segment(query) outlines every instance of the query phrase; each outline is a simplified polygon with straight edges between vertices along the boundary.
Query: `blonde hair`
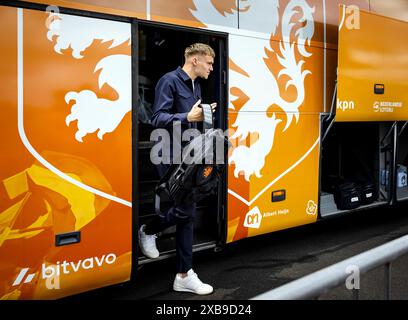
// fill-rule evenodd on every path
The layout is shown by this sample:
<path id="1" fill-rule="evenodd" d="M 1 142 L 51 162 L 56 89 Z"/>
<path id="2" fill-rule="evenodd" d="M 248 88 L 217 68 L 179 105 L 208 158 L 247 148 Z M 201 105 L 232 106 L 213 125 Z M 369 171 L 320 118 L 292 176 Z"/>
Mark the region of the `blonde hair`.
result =
<path id="1" fill-rule="evenodd" d="M 201 43 L 195 43 L 186 48 L 184 54 L 186 60 L 190 57 L 194 55 L 208 55 L 214 58 L 215 58 L 215 53 L 213 49 L 209 46 L 205 44 Z"/>

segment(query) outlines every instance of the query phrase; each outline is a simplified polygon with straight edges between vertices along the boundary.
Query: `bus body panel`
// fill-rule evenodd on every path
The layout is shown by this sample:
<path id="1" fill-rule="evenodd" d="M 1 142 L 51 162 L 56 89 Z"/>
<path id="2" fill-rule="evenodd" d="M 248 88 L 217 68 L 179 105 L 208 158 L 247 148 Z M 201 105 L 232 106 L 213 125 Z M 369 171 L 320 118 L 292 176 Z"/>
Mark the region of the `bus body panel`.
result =
<path id="1" fill-rule="evenodd" d="M 119 78 L 108 71 L 113 68 L 130 68 L 130 24 L 105 21 L 106 27 L 103 34 L 97 24 L 102 20 L 64 15 L 59 16 L 59 24 L 55 26 L 46 13 L 41 11 L 1 7 L 2 25 L 9 33 L 2 33 L 2 50 L 8 58 L 0 60 L 8 72 L 0 74 L 5 85 L 1 90 L 2 163 L 0 177 L 2 181 L 0 219 L 0 278 L 2 282 L 0 296 L 26 299 L 37 298 L 55 298 L 127 280 L 130 276 L 132 224 L 131 205 L 131 77 L 122 72 Z M 55 237 L 64 235 L 80 231 L 80 243 L 57 246 Z M 50 28 L 55 33 L 46 38 Z M 111 42 L 116 37 L 116 46 Z"/>
<path id="2" fill-rule="evenodd" d="M 46 5 L 49 12 L 55 12 L 60 7 L 94 12 L 104 14 L 108 14 L 126 17 L 130 17 L 142 19 L 147 19 L 147 1 L 145 0 L 138 1 L 128 0 L 115 1 L 97 0 L 56 0 L 51 2 L 46 0 L 32 0 L 31 3 Z"/>
<path id="3" fill-rule="evenodd" d="M 319 193 L 320 113 L 329 112 L 336 79 L 339 1 L 310 0 L 224 1 L 209 0 L 151 1 L 57 0 L 44 11 L 0 7 L 0 24 L 5 32 L 0 35 L 2 46 L 0 111 L 2 142 L 0 198 L 0 299 L 55 298 L 129 280 L 132 260 L 132 220 L 132 157 L 130 48 L 131 28 L 129 23 L 67 15 L 58 15 L 58 6 L 88 12 L 114 15 L 224 32 L 229 36 L 229 96 L 228 115 L 229 137 L 234 147 L 229 151 L 227 214 L 227 242 L 317 221 Z M 57 247 L 55 236 L 79 231 L 82 235 L 79 243 Z M 378 1 L 349 0 L 340 2 L 366 10 L 384 10 Z M 115 106 L 116 116 L 103 115 L 103 110 Z M 17 21 L 25 23 L 20 37 Z M 36 4 L 51 5 L 45 0 L 33 0 Z M 16 71 L 25 70 L 20 77 Z"/>
<path id="4" fill-rule="evenodd" d="M 338 72 L 338 94 L 336 116 L 336 121 L 395 121 L 408 120 L 408 94 L 408 62 L 406 58 L 408 47 L 407 41 L 401 41 L 401 34 L 408 33 L 408 23 L 364 11 L 360 11 L 354 15 L 359 18 L 358 23 L 346 18 L 353 11 L 348 7 L 344 7 L 340 15 L 341 27 L 339 31 Z M 378 86 L 379 93 L 375 93 L 375 86 Z"/>
<path id="5" fill-rule="evenodd" d="M 324 100 L 322 89 L 324 80 L 323 73 L 324 54 L 322 47 L 310 45 L 317 42 L 315 36 L 322 37 L 314 28 L 313 13 L 322 16 L 322 12 L 318 12 L 305 1 L 287 3 L 278 9 L 281 14 L 270 31 L 269 38 L 261 38 L 237 35 L 229 35 L 230 62 L 229 83 L 230 88 L 229 135 L 234 147 L 229 156 L 228 197 L 228 242 L 246 237 L 270 232 L 316 221 L 318 200 L 319 144 L 319 113 L 323 112 Z M 272 191 L 276 191 L 285 190 L 286 198 L 278 202 L 272 202 Z M 297 25 L 291 22 L 295 16 L 307 22 Z"/>
<path id="6" fill-rule="evenodd" d="M 249 175 L 249 182 L 245 177 L 245 172 L 250 172 L 252 168 L 262 161 L 262 153 L 258 153 L 256 143 L 246 145 L 243 141 L 234 150 L 228 159 L 233 162 L 229 169 L 228 176 L 228 231 L 227 242 L 232 242 L 244 238 L 314 222 L 317 220 L 319 192 L 318 188 L 320 139 L 319 124 L 319 116 L 313 115 L 302 115 L 294 128 L 290 128 L 284 133 L 279 133 L 275 138 L 271 152 L 265 156 L 264 165 L 260 171 L 261 176 Z M 265 115 L 257 112 L 249 112 L 241 115 L 246 123 L 251 123 L 258 126 L 265 121 Z M 267 113 L 269 119 L 273 118 L 273 113 Z M 256 141 L 262 144 L 262 137 Z M 231 122 L 236 114 L 231 114 Z M 240 168 L 243 172 L 239 173 Z"/>

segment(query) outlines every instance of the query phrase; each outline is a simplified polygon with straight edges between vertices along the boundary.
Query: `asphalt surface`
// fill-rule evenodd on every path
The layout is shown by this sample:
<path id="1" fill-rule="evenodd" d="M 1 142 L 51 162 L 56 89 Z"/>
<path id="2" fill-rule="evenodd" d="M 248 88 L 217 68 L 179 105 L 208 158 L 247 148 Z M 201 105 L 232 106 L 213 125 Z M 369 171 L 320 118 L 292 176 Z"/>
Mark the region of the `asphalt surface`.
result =
<path id="1" fill-rule="evenodd" d="M 194 268 L 201 280 L 213 285 L 215 289 L 213 294 L 206 296 L 199 296 L 188 293 L 172 292 L 173 272 L 175 264 L 174 258 L 146 264 L 140 267 L 136 281 L 100 289 L 70 297 L 69 300 L 106 299 L 135 300 L 143 299 L 156 300 L 235 300 L 248 299 L 353 256 L 402 236 L 408 234 L 408 203 L 405 207 L 368 210 L 325 220 L 317 223 L 286 230 L 267 235 L 242 240 L 226 246 L 222 252 L 206 251 L 194 253 Z M 380 267 L 361 276 L 359 298 L 363 300 L 384 299 L 384 268 Z M 391 300 L 408 299 L 408 275 L 405 271 L 408 260 L 408 256 L 403 256 L 391 264 Z M 344 284 L 320 296 L 320 300 L 351 300 L 354 294 Z"/>

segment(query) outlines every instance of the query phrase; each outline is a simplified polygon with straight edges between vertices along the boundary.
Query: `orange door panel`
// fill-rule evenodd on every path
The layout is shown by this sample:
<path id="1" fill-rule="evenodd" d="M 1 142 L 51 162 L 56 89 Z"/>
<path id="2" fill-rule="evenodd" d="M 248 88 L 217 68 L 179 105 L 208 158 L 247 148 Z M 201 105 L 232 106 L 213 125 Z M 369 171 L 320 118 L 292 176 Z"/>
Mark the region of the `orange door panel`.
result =
<path id="1" fill-rule="evenodd" d="M 245 140 L 239 142 L 231 139 L 234 147 L 230 152 L 228 178 L 228 230 L 227 243 L 243 238 L 267 233 L 317 221 L 319 162 L 319 150 L 320 146 L 319 129 L 319 115 L 301 115 L 298 124 L 283 132 L 281 127 L 277 128 L 273 139 L 271 151 L 262 160 L 262 154 L 257 152 L 257 144 L 262 143 L 262 137 L 250 136 Z M 241 114 L 247 121 L 259 124 L 265 121 L 263 113 L 252 112 L 254 113 Z M 248 174 L 253 167 L 264 160 L 259 173 Z M 234 121 L 236 114 L 230 113 L 230 126 Z M 268 113 L 268 118 L 273 119 L 274 115 Z"/>
<path id="2" fill-rule="evenodd" d="M 130 63 L 130 24 L 74 16 L 62 15 L 30 10 L 0 7 L 2 29 L 9 32 L 0 34 L 2 46 L 1 73 L 1 118 L 1 139 L 2 149 L 0 172 L 0 298 L 23 299 L 60 297 L 127 280 L 130 276 L 131 260 L 131 176 L 131 74 L 124 71 Z M 80 242 L 58 246 L 56 236 L 73 232 L 80 233 Z"/>
<path id="3" fill-rule="evenodd" d="M 315 20 L 323 16 L 323 6 L 314 6 L 312 2 L 282 1 L 277 13 L 280 19 L 272 19 L 266 34 L 254 36 L 247 33 L 229 35 L 229 77 L 230 101 L 228 117 L 229 123 L 229 137 L 233 147 L 229 152 L 228 189 L 228 242 L 316 221 L 317 217 L 319 162 L 319 114 L 324 111 L 324 49 L 319 46 L 322 31 Z M 256 10 L 263 6 L 255 5 L 247 10 Z"/>
<path id="4" fill-rule="evenodd" d="M 340 19 L 338 59 L 338 94 L 336 114 L 336 121 L 387 121 L 408 120 L 408 63 L 407 59 L 408 45 L 406 41 L 401 40 L 401 35 L 408 33 L 408 23 L 363 11 L 354 11 L 346 6 L 340 10 Z"/>

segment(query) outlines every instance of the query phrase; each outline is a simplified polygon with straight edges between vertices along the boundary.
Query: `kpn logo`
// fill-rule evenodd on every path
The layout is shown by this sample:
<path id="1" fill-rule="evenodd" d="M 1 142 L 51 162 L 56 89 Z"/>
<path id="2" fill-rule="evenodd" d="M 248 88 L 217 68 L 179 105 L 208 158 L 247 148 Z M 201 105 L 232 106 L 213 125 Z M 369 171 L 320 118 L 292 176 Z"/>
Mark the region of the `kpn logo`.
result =
<path id="1" fill-rule="evenodd" d="M 338 98 L 337 99 L 337 109 L 339 109 L 343 111 L 349 110 L 353 110 L 355 109 L 355 105 L 354 101 L 343 101 Z"/>
<path id="2" fill-rule="evenodd" d="M 27 274 L 30 268 L 22 268 L 11 286 L 16 286 L 31 283 L 38 275 L 40 279 L 45 280 L 45 284 L 48 289 L 60 289 L 60 284 L 59 280 L 61 275 L 67 275 L 75 273 L 82 270 L 86 270 L 103 267 L 114 263 L 117 258 L 115 254 L 111 253 L 100 257 L 90 257 L 82 260 L 74 261 L 68 261 L 64 260 L 61 264 L 60 260 L 55 264 L 50 264 L 42 263 L 40 271 Z"/>
<path id="3" fill-rule="evenodd" d="M 260 212 L 259 208 L 256 206 L 247 213 L 245 217 L 244 226 L 250 228 L 257 228 L 257 230 L 260 226 L 262 218 L 262 214 Z"/>

